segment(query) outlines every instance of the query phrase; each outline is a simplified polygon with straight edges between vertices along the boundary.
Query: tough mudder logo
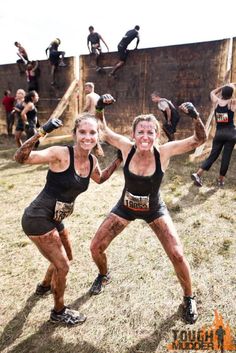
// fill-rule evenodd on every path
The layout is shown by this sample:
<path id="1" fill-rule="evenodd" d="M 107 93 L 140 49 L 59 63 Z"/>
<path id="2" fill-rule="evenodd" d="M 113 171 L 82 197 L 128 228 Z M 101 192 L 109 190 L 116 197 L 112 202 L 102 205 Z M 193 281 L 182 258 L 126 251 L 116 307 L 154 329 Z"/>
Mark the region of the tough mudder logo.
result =
<path id="1" fill-rule="evenodd" d="M 215 318 L 213 323 L 211 327 L 207 328 L 203 327 L 202 329 L 194 330 L 172 330 L 173 334 L 173 342 L 167 345 L 168 350 L 197 350 L 222 351 L 220 352 L 229 351 L 236 351 L 236 343 L 232 335 L 231 329 L 228 323 L 224 324 L 222 316 L 215 311 Z"/>

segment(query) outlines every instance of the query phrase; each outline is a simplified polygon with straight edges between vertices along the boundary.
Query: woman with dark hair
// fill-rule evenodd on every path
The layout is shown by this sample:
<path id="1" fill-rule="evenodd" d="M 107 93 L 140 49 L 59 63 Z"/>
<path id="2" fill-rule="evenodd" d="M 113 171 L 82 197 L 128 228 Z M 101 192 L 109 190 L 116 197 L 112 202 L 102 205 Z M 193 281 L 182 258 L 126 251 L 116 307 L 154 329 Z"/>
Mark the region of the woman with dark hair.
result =
<path id="1" fill-rule="evenodd" d="M 14 158 L 18 163 L 34 165 L 35 164 L 48 164 L 49 168 L 46 183 L 43 189 L 33 202 L 25 209 L 22 219 L 22 226 L 25 233 L 38 248 L 42 255 L 48 260 L 50 264 L 43 281 L 37 285 L 36 294 L 41 295 L 48 293 L 52 290 L 54 298 L 54 307 L 51 312 L 50 318 L 52 322 L 58 323 L 63 323 L 70 326 L 83 323 L 87 317 L 74 310 L 68 309 L 64 304 L 64 295 L 66 284 L 66 279 L 72 257 L 72 248 L 69 233 L 62 221 L 65 218 L 72 214 L 75 200 L 79 194 L 84 193 L 88 188 L 91 177 L 99 185 L 108 179 L 121 163 L 121 158 L 117 157 L 107 168 L 101 171 L 97 158 L 90 153 L 98 141 L 98 123 L 94 116 L 87 113 L 80 116 L 76 119 L 73 131 L 74 141 L 74 146 L 53 146 L 40 151 L 32 151 L 33 147 L 40 137 L 63 125 L 59 119 L 52 119 L 43 125 L 36 134 L 24 143 L 17 151 Z"/>
<path id="2" fill-rule="evenodd" d="M 219 176 L 217 182 L 219 187 L 224 187 L 225 178 L 227 171 L 229 167 L 231 157 L 236 141 L 236 129 L 234 123 L 234 114 L 236 110 L 236 99 L 232 99 L 235 84 L 228 84 L 217 88 L 210 92 L 210 96 L 213 106 L 215 110 L 216 132 L 213 140 L 212 147 L 209 157 L 203 162 L 201 166 L 196 173 L 192 173 L 191 177 L 195 185 L 200 187 L 203 185 L 202 180 L 202 176 L 204 171 L 208 171 L 219 156 L 223 149 L 222 156 Z"/>
<path id="3" fill-rule="evenodd" d="M 37 124 L 38 120 L 37 115 L 37 110 L 36 106 L 35 106 L 39 99 L 39 97 L 38 93 L 34 90 L 29 92 L 25 95 L 24 103 L 25 102 L 24 108 L 22 112 L 21 111 L 21 115 L 24 125 L 25 123 L 25 132 L 27 136 L 27 140 L 28 139 L 34 135 L 37 131 Z M 34 147 L 37 148 L 39 144 L 39 141 L 37 141 Z"/>
<path id="4" fill-rule="evenodd" d="M 133 122 L 132 137 L 133 141 L 122 135 L 116 133 L 107 126 L 103 111 L 105 105 L 111 103 L 114 99 L 109 95 L 104 95 L 98 100 L 96 117 L 102 122 L 102 127 L 105 141 L 117 148 L 121 150 L 124 163 L 124 173 L 125 185 L 120 199 L 100 226 L 97 231 L 91 243 L 91 251 L 93 259 L 98 268 L 99 273 L 90 290 L 90 295 L 98 295 L 103 289 L 104 285 L 110 281 L 110 276 L 108 272 L 107 258 L 105 251 L 110 244 L 128 225 L 132 221 L 136 219 L 142 219 L 149 225 L 161 243 L 167 255 L 171 261 L 183 290 L 184 300 L 183 299 L 184 307 L 183 314 L 186 321 L 191 324 L 197 320 L 197 312 L 195 299 L 192 290 L 191 275 L 188 262 L 183 252 L 182 244 L 165 204 L 162 200 L 160 193 L 160 188 L 165 171 L 167 168 L 171 157 L 185 153 L 197 147 L 205 141 L 205 130 L 198 113 L 192 103 L 188 102 L 181 105 L 180 109 L 192 118 L 194 127 L 194 134 L 186 139 L 169 142 L 163 145 L 158 145 L 156 140 L 160 135 L 160 127 L 154 115 L 150 114 L 140 115 L 135 118 Z"/>

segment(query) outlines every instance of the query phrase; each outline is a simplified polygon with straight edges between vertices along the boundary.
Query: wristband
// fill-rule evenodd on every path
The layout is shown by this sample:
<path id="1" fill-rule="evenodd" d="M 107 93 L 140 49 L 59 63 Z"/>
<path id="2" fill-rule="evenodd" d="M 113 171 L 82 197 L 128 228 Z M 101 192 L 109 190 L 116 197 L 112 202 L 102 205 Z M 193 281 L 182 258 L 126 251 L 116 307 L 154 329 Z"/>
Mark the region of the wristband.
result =
<path id="1" fill-rule="evenodd" d="M 40 137 L 44 137 L 46 134 L 46 133 L 41 127 L 40 129 L 39 127 L 38 132 L 40 136 Z"/>
<path id="2" fill-rule="evenodd" d="M 96 107 L 96 112 L 101 113 L 104 111 L 104 108 L 99 108 L 101 109 L 97 108 Z"/>

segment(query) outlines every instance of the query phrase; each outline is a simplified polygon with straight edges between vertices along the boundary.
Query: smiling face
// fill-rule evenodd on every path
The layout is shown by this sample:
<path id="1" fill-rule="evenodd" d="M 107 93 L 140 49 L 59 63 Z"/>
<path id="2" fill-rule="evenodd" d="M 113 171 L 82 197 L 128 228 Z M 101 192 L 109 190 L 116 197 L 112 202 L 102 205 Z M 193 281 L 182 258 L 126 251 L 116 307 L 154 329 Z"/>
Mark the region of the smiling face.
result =
<path id="1" fill-rule="evenodd" d="M 76 127 L 75 134 L 76 142 L 79 148 L 88 151 L 92 150 L 94 148 L 98 141 L 98 126 L 97 121 L 93 118 L 88 117 L 86 118 L 82 118 L 78 123 Z"/>
<path id="2" fill-rule="evenodd" d="M 147 151 L 151 150 L 154 144 L 157 137 L 159 137 L 160 132 L 160 128 L 159 124 L 157 120 L 153 114 L 144 114 L 138 116 L 134 119 L 132 128 L 133 130 L 132 138 L 135 140 L 135 143 L 138 149 L 142 151 Z"/>
<path id="3" fill-rule="evenodd" d="M 133 137 L 138 150 L 143 151 L 147 151 L 151 150 L 154 144 L 157 137 L 157 133 L 155 123 L 151 121 L 140 121 L 136 126 L 135 130 L 133 134 Z"/>

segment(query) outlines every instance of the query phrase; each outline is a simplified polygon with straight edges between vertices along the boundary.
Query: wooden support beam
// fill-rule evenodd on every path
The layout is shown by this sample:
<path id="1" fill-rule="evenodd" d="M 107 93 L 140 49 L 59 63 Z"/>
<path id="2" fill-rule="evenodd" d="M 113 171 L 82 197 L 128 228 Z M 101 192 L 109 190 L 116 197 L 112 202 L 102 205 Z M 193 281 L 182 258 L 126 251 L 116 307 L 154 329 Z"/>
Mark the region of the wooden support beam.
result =
<path id="1" fill-rule="evenodd" d="M 207 142 L 207 141 L 204 143 L 200 146 L 196 148 L 194 153 L 189 156 L 190 161 L 192 161 L 192 162 L 197 158 L 198 158 L 202 155 Z M 214 116 L 214 110 L 212 110 L 207 120 L 205 127 L 207 139 L 208 140 L 209 135 L 212 128 L 212 120 Z"/>
<path id="2" fill-rule="evenodd" d="M 74 92 L 77 88 L 78 87 L 78 83 L 77 79 L 74 79 L 67 90 L 62 98 L 53 112 L 50 117 L 50 119 L 55 118 L 59 118 L 62 114 L 66 108 L 69 103 L 69 99 Z"/>

